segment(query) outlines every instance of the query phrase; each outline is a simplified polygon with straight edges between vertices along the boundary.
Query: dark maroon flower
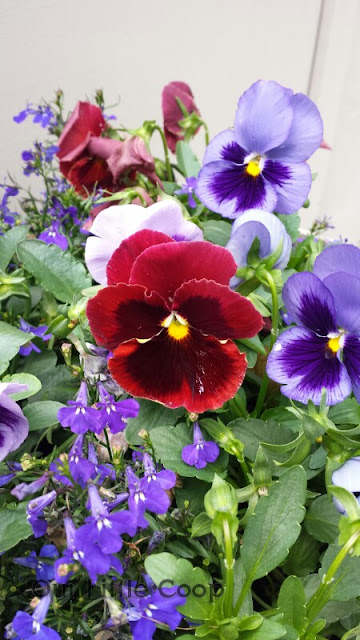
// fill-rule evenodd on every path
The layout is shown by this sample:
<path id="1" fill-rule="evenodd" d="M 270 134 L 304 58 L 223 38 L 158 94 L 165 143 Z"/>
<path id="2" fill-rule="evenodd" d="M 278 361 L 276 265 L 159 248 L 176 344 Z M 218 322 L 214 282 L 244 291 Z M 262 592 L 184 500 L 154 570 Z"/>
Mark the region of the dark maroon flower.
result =
<path id="1" fill-rule="evenodd" d="M 177 101 L 177 97 L 184 106 L 189 114 L 194 113 L 200 116 L 200 113 L 195 103 L 192 91 L 189 86 L 185 83 L 177 81 L 173 81 L 164 87 L 162 93 L 162 108 L 164 120 L 164 131 L 167 143 L 171 151 L 175 153 L 177 141 L 184 139 L 184 131 L 178 123 L 184 119 L 184 115 Z"/>

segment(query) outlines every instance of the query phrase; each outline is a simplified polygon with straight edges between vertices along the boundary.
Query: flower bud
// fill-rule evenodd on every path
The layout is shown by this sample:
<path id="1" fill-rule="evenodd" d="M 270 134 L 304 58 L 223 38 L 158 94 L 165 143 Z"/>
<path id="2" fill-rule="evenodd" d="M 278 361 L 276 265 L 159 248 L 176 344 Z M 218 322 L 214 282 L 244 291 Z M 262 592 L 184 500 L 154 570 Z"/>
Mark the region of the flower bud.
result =
<path id="1" fill-rule="evenodd" d="M 215 474 L 212 487 L 205 496 L 204 501 L 205 509 L 208 516 L 213 520 L 218 513 L 230 514 L 236 516 L 238 508 L 238 502 L 235 489 L 228 483 L 220 478 L 217 474 Z"/>

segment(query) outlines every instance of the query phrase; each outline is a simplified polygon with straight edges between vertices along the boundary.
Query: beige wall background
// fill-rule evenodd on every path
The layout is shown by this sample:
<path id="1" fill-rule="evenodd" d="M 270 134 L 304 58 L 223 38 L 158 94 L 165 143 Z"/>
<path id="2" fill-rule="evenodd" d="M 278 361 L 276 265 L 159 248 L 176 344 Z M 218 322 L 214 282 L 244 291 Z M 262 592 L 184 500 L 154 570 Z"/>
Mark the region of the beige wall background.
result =
<path id="1" fill-rule="evenodd" d="M 360 0 L 206 0 L 151 0 L 15 0 L 0 0 L 0 54 L 2 62 L 2 93 L 0 127 L 0 182 L 8 171 L 23 181 L 20 163 L 21 150 L 29 148 L 35 138 L 41 139 L 41 128 L 30 121 L 17 125 L 11 119 L 29 101 L 35 103 L 41 98 L 50 99 L 57 88 L 64 89 L 67 108 L 71 111 L 77 100 L 91 98 L 96 88 L 104 88 L 107 104 L 120 103 L 114 110 L 120 121 L 136 128 L 146 119 L 161 119 L 161 89 L 168 81 L 181 80 L 191 85 L 203 117 L 207 120 L 212 136 L 232 124 L 238 97 L 251 83 L 260 78 L 273 79 L 297 91 L 305 92 L 318 104 L 324 119 L 326 140 L 334 149 L 330 152 L 319 150 L 311 162 L 313 170 L 319 173 L 311 197 L 311 208 L 303 213 L 303 227 L 308 228 L 315 217 L 330 216 L 336 228 L 332 235 L 346 237 L 360 243 L 359 169 L 360 139 Z M 194 147 L 201 157 L 204 149 L 203 140 L 198 137 Z M 154 140 L 153 152 L 161 149 Z"/>

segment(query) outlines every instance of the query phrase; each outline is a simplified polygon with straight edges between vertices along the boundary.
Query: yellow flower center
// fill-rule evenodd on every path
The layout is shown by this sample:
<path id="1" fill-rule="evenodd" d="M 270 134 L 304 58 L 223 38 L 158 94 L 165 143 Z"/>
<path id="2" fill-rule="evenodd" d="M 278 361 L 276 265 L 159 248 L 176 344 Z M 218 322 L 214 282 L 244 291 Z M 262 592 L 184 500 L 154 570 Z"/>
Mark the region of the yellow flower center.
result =
<path id="1" fill-rule="evenodd" d="M 186 319 L 181 316 L 177 314 L 172 313 L 162 322 L 162 326 L 166 328 L 170 337 L 176 340 L 182 340 L 188 336 L 189 330 L 189 325 Z"/>
<path id="2" fill-rule="evenodd" d="M 246 168 L 246 172 L 253 177 L 257 177 L 260 174 L 261 170 L 258 160 L 252 160 L 247 164 Z"/>
<path id="3" fill-rule="evenodd" d="M 328 341 L 327 345 L 330 350 L 334 353 L 337 353 L 341 346 L 340 342 L 341 336 L 340 334 L 339 336 L 332 338 Z"/>

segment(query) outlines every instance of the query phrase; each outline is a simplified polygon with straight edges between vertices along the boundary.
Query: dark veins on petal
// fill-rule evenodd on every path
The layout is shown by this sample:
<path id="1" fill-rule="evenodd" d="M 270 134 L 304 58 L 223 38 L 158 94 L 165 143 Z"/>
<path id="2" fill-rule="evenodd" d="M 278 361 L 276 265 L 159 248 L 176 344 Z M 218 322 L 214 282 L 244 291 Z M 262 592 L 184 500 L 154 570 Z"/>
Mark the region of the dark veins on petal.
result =
<path id="1" fill-rule="evenodd" d="M 221 171 L 213 176 L 212 183 L 209 185 L 215 197 L 219 203 L 225 201 L 236 199 L 236 209 L 239 211 L 244 211 L 248 209 L 260 207 L 264 201 L 266 196 L 266 189 L 264 180 L 262 176 L 253 177 L 246 173 L 245 167 L 234 166 Z"/>
<path id="2" fill-rule="evenodd" d="M 288 180 L 291 178 L 291 171 L 289 167 L 284 165 L 279 162 L 271 160 L 266 160 L 264 168 L 262 173 L 265 179 L 272 183 L 276 185 L 281 186 Z"/>
<path id="3" fill-rule="evenodd" d="M 325 337 L 328 333 L 336 331 L 336 326 L 332 311 L 326 303 L 325 301 L 320 300 L 318 296 L 315 296 L 310 293 L 303 293 L 301 297 L 299 318 L 300 317 L 305 326 L 309 328 L 319 335 Z"/>
<path id="4" fill-rule="evenodd" d="M 234 141 L 224 146 L 221 152 L 221 156 L 223 160 L 229 161 L 233 162 L 237 164 L 242 164 L 247 153 L 243 148 Z"/>

